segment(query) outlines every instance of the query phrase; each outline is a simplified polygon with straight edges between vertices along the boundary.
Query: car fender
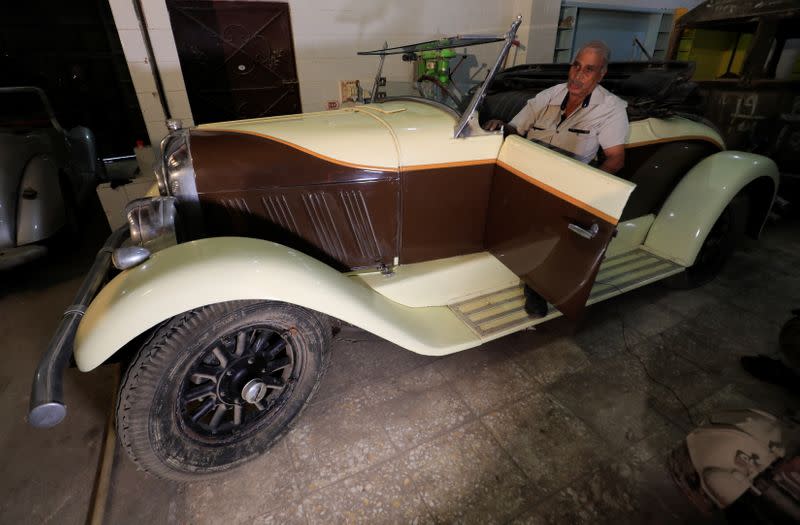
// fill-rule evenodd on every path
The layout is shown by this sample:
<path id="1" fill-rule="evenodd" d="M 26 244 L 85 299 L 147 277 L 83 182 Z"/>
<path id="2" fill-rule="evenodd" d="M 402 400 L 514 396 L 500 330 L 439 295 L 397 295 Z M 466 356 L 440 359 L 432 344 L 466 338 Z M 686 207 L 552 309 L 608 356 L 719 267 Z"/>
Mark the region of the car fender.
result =
<path id="1" fill-rule="evenodd" d="M 52 155 L 48 154 L 39 154 L 32 158 L 26 165 L 19 189 L 18 214 L 16 241 L 19 246 L 28 244 L 45 239 L 55 234 L 66 222 L 65 207 L 59 177 L 59 169 Z"/>
<path id="2" fill-rule="evenodd" d="M 136 337 L 171 317 L 204 305 L 235 300 L 271 300 L 291 303 L 324 313 L 360 327 L 409 350 L 426 355 L 442 355 L 479 345 L 481 341 L 449 308 L 442 306 L 414 308 L 391 301 L 368 287 L 359 279 L 348 276 L 300 252 L 272 242 L 252 238 L 216 237 L 180 244 L 158 252 L 138 266 L 120 273 L 101 290 L 88 307 L 77 331 L 73 349 L 77 365 L 83 372 L 95 368 Z"/>
<path id="3" fill-rule="evenodd" d="M 751 202 L 751 209 L 763 210 L 763 216 L 758 218 L 757 232 L 762 226 L 776 193 L 778 182 L 778 172 L 776 164 L 769 158 L 754 154 L 736 151 L 723 151 L 705 158 L 691 169 L 682 179 L 664 203 L 645 240 L 644 246 L 653 253 L 687 267 L 693 264 L 710 230 L 724 209 L 739 192 L 758 179 L 765 178 L 772 181 L 770 191 L 754 193 L 753 197 L 765 202 Z"/>

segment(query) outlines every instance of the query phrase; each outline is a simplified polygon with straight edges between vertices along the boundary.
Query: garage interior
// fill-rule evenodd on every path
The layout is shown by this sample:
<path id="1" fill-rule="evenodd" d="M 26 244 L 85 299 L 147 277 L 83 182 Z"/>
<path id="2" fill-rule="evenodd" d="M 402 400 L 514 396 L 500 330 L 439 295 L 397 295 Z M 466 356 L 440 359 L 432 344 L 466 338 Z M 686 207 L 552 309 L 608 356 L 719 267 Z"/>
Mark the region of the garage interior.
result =
<path id="1" fill-rule="evenodd" d="M 751 492 L 724 511 L 701 512 L 670 477 L 669 458 L 690 432 L 722 410 L 756 409 L 778 417 L 797 452 L 798 356 L 781 349 L 780 332 L 800 306 L 800 218 L 796 176 L 785 172 L 786 161 L 800 146 L 796 127 L 767 144 L 759 138 L 758 97 L 741 96 L 738 105 L 718 99 L 709 112 L 734 131 L 726 140 L 770 155 L 782 167 L 781 190 L 759 240 L 744 239 L 716 279 L 690 291 L 655 283 L 590 307 L 581 321 L 560 318 L 444 358 L 418 355 L 353 326 L 342 325 L 333 339 L 330 366 L 310 406 L 281 440 L 264 456 L 213 479 L 183 484 L 161 480 L 135 468 L 112 429 L 123 363 L 108 363 L 86 374 L 69 367 L 63 381 L 69 414 L 58 427 L 35 429 L 26 422 L 32 377 L 41 356 L 106 237 L 124 222 L 125 202 L 143 196 L 155 180 L 150 169 L 171 117 L 186 125 L 336 109 L 357 103 L 349 97 L 372 86 L 376 60 L 355 53 L 393 43 L 422 41 L 452 34 L 502 34 L 516 14 L 524 16 L 513 64 L 567 62 L 584 37 L 610 40 L 618 60 L 677 59 L 697 62 L 696 79 L 706 90 L 751 91 L 711 83 L 748 66 L 745 56 L 759 30 L 741 29 L 735 38 L 716 30 L 672 34 L 680 16 L 703 2 L 692 0 L 567 2 L 540 0 L 498 2 L 490 12 L 480 0 L 353 3 L 337 0 L 322 7 L 310 0 L 249 3 L 281 28 L 277 36 L 246 18 L 227 34 L 208 35 L 204 9 L 246 4 L 242 1 L 96 0 L 75 8 L 63 2 L 52 15 L 40 17 L 51 5 L 3 6 L 0 63 L 9 73 L 1 85 L 38 85 L 45 90 L 65 128 L 83 123 L 96 132 L 99 156 L 116 182 L 103 182 L 80 214 L 81 233 L 66 248 L 0 274 L 0 328 L 8 362 L 0 373 L 0 406 L 7 422 L 0 429 L 2 445 L 0 523 L 792 523 L 762 511 Z M 230 58 L 208 52 L 218 36 L 246 46 L 262 38 L 270 55 L 286 67 L 268 79 L 242 56 L 229 63 L 254 73 L 243 80 L 203 73 L 226 70 Z M 794 37 L 771 74 L 794 82 L 789 100 L 765 96 L 789 126 L 797 126 L 800 49 Z M 785 364 L 766 381 L 747 371 L 740 358 L 761 355 Z M 488 55 L 466 57 L 462 75 L 484 76 Z M 398 62 L 384 71 L 389 80 L 408 76 L 411 64 Z"/>

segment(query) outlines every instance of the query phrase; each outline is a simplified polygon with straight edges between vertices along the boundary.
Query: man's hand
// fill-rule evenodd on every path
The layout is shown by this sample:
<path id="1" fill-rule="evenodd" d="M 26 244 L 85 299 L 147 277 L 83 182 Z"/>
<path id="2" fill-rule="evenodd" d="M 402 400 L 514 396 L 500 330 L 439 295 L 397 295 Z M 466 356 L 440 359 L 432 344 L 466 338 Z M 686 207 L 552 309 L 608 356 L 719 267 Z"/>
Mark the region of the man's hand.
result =
<path id="1" fill-rule="evenodd" d="M 504 126 L 505 124 L 504 122 L 498 119 L 492 119 L 490 120 L 484 124 L 483 128 L 486 130 L 490 131 L 494 131 Z"/>
<path id="2" fill-rule="evenodd" d="M 624 165 L 625 153 L 624 145 L 620 144 L 603 150 L 605 157 L 605 161 L 598 168 L 604 171 L 613 174 L 620 170 Z"/>
<path id="3" fill-rule="evenodd" d="M 510 124 L 505 123 L 498 119 L 492 119 L 484 124 L 483 129 L 490 131 L 493 131 L 498 129 L 503 128 L 504 137 L 513 134 L 519 134 L 516 128 Z"/>

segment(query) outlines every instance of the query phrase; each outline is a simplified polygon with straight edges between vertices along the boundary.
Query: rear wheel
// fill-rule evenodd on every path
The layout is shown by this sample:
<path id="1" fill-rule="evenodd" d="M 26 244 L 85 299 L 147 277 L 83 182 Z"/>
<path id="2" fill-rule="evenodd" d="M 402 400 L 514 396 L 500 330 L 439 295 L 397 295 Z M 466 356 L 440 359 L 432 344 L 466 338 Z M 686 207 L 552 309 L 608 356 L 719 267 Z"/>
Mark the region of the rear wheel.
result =
<path id="1" fill-rule="evenodd" d="M 746 194 L 740 193 L 733 198 L 720 215 L 709 232 L 698 254 L 694 264 L 684 272 L 664 281 L 667 285 L 674 288 L 687 289 L 698 287 L 712 280 L 719 274 L 734 251 L 738 242 L 744 234 L 749 206 L 749 202 Z"/>
<path id="2" fill-rule="evenodd" d="M 270 448 L 288 429 L 310 400 L 326 368 L 330 338 L 329 324 L 314 312 L 289 304 L 273 302 L 232 302 L 211 305 L 177 316 L 155 331 L 128 368 L 122 383 L 117 408 L 117 429 L 126 451 L 139 466 L 159 477 L 180 481 L 194 480 L 226 471 L 253 459 Z"/>

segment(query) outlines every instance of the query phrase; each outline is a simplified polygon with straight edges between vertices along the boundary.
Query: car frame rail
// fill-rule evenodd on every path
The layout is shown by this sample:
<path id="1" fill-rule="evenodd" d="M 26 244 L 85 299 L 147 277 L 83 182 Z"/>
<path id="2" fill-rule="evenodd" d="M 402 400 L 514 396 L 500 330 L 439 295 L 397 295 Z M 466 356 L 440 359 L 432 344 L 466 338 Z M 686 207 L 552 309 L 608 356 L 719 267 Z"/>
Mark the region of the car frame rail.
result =
<path id="1" fill-rule="evenodd" d="M 89 272 L 85 278 L 71 305 L 65 311 L 59 325 L 38 365 L 33 379 L 28 417 L 28 421 L 33 427 L 44 428 L 53 427 L 61 422 L 66 415 L 66 406 L 63 399 L 63 377 L 72 355 L 74 339 L 79 324 L 89 304 L 95 297 L 107 278 L 111 265 L 112 254 L 125 240 L 130 233 L 127 225 L 114 231 L 106 240 L 103 246 L 98 252 Z"/>

